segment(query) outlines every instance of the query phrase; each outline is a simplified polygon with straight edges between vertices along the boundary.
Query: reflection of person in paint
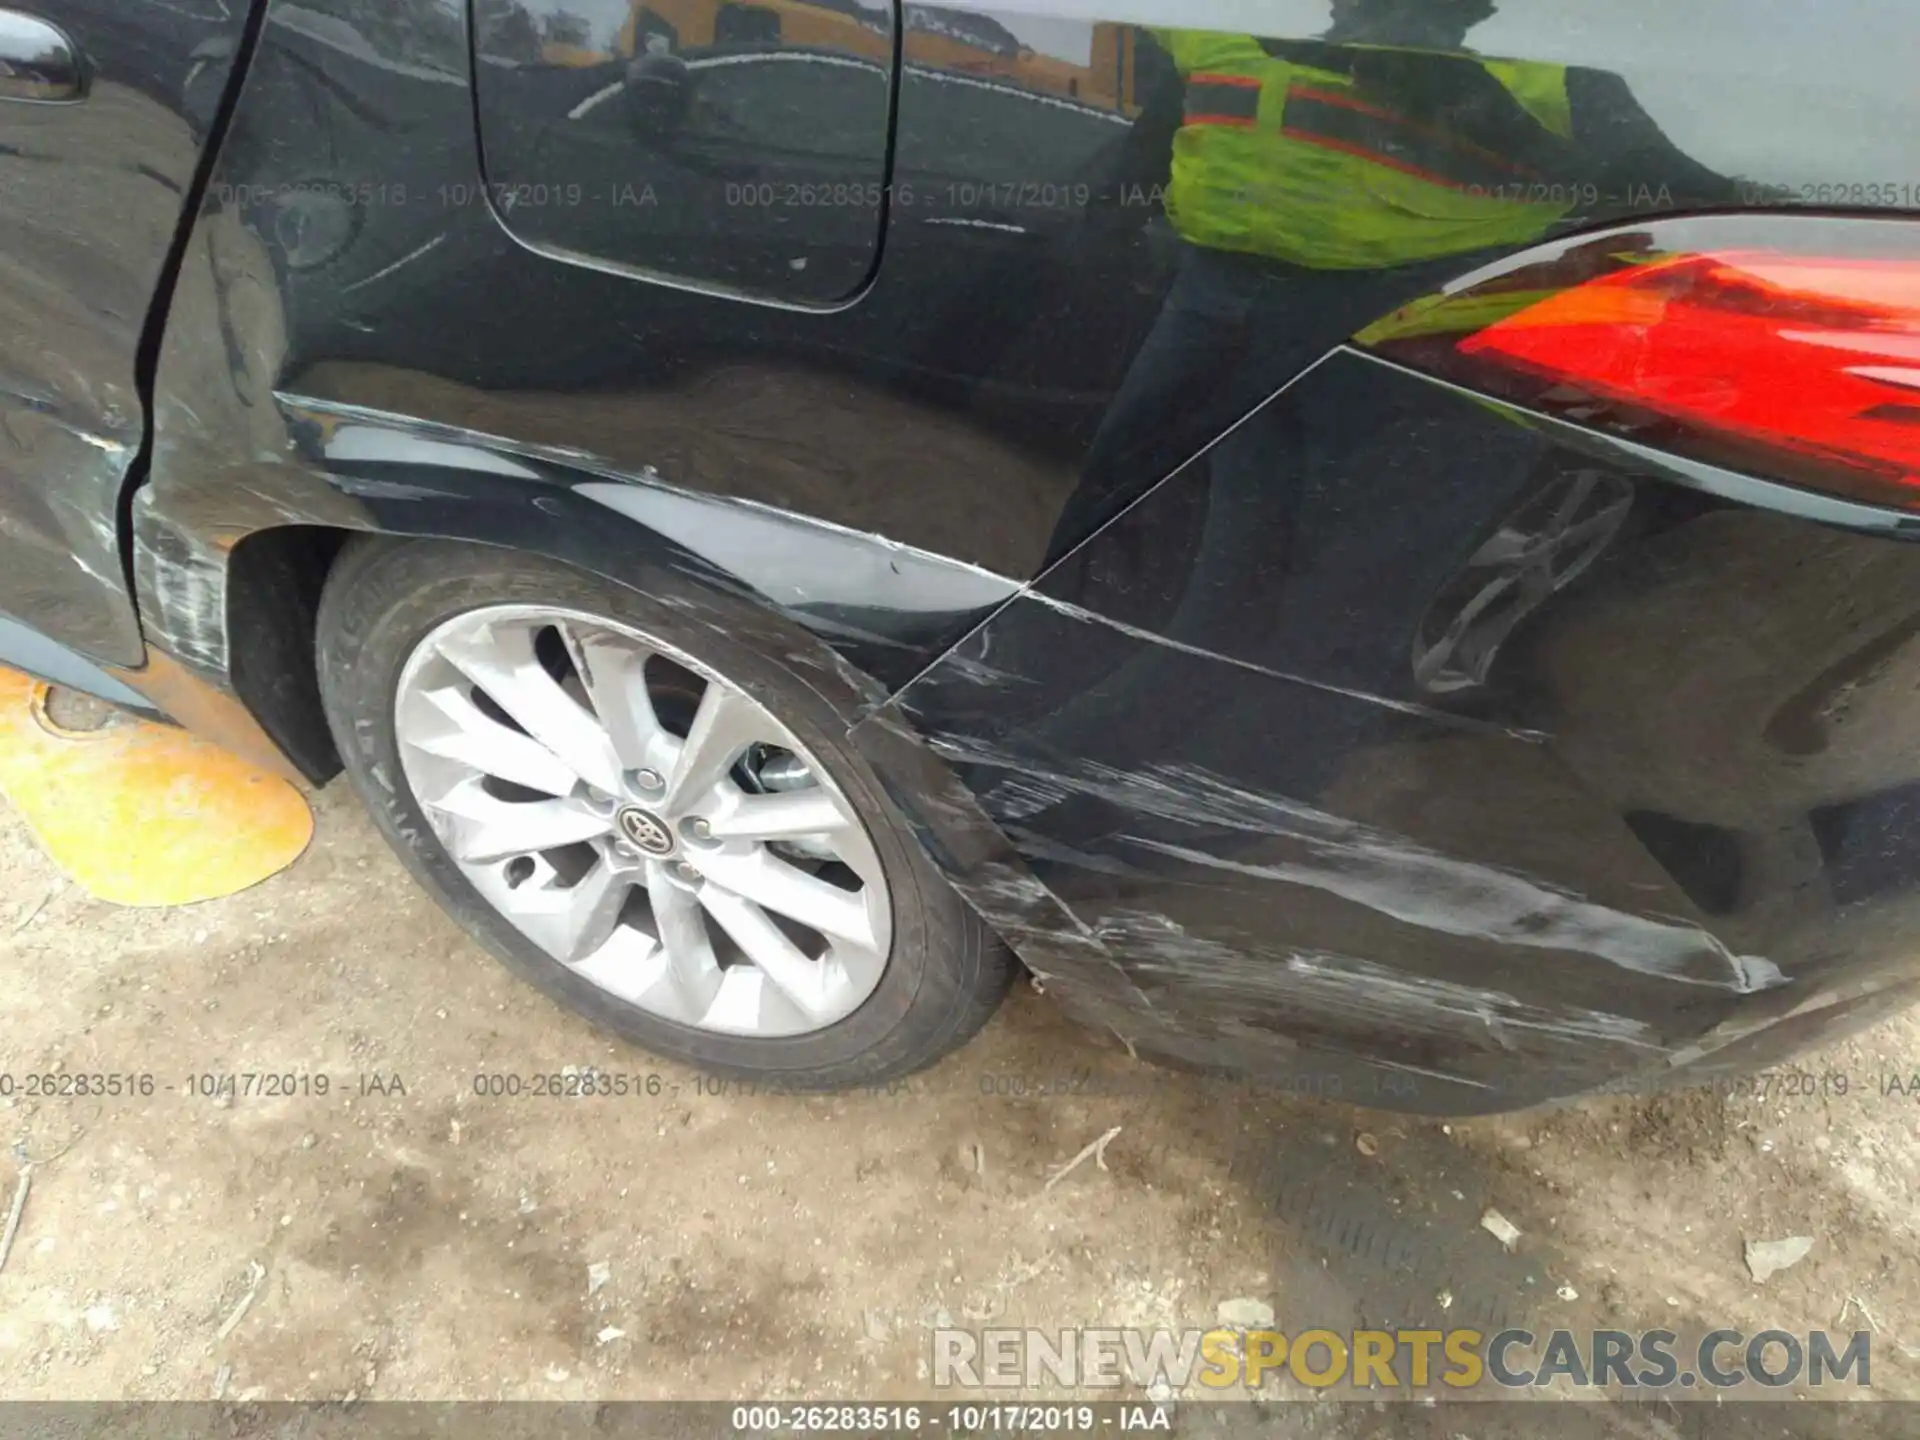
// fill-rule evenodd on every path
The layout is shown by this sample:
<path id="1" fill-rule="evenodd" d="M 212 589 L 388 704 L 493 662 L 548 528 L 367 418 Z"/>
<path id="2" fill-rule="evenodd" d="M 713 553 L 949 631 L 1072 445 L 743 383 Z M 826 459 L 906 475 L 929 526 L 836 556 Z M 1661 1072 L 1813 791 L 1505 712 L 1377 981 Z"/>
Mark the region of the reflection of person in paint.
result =
<path id="1" fill-rule="evenodd" d="M 1122 185 L 1165 192 L 1167 217 L 1183 243 L 1180 270 L 1155 326 L 1112 402 L 1055 536 L 1055 556 L 1091 531 L 1144 482 L 1161 477 L 1333 345 L 1405 301 L 1493 257 L 1545 236 L 1557 222 L 1616 203 L 1640 188 L 1702 206 L 1728 199 L 1728 184 L 1672 147 L 1615 74 L 1566 66 L 1483 57 L 1464 48 L 1468 31 L 1495 13 L 1493 0 L 1334 0 L 1332 25 L 1320 40 L 1281 41 L 1221 32 L 1163 29 L 1143 32 L 1141 74 L 1160 68 L 1121 165 Z"/>
<path id="2" fill-rule="evenodd" d="M 1465 49 L 1466 32 L 1495 12 L 1490 0 L 1336 0 L 1334 26 L 1315 41 L 1163 29 L 1149 32 L 1165 81 L 1154 88 L 1119 165 L 1136 186 L 1164 187 L 1166 216 L 1182 245 L 1177 274 L 1159 315 L 1110 405 L 1052 540 L 1056 559 L 1217 436 L 1195 471 L 1203 485 L 1178 487 L 1156 513 L 1177 515 L 1188 494 L 1205 506 L 1183 575 L 1169 584 L 1133 570 L 1167 554 L 1164 535 L 1134 555 L 1127 524 L 1096 542 L 1098 563 L 1065 566 L 1049 586 L 1059 598 L 1125 617 L 1177 643 L 1253 661 L 1287 675 L 1387 699 L 1419 699 L 1412 644 L 1428 604 L 1494 521 L 1520 504 L 1546 448 L 1520 425 L 1505 440 L 1479 416 L 1428 422 L 1423 446 L 1384 446 L 1360 472 L 1331 473 L 1317 463 L 1313 425 L 1266 397 L 1360 329 L 1477 266 L 1546 237 L 1557 223 L 1619 203 L 1631 174 L 1707 205 L 1725 197 L 1727 184 L 1671 147 L 1616 75 L 1483 57 Z M 1154 645 L 1089 685 L 1104 706 L 1151 704 L 1167 717 L 1161 734 L 1136 725 L 1143 764 L 1168 742 L 1296 798 L 1312 800 L 1393 712 L 1306 689 L 1278 692 L 1288 711 L 1260 718 L 1183 711 L 1180 653 Z"/>

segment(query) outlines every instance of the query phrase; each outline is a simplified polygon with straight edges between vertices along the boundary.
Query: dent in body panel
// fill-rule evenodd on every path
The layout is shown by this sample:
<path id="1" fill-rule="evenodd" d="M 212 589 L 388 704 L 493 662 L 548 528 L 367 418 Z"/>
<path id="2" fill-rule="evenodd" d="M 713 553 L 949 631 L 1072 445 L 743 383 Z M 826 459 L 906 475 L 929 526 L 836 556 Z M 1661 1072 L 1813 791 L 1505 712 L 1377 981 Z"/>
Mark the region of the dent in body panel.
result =
<path id="1" fill-rule="evenodd" d="M 484 505 L 537 511 L 539 524 L 514 536 L 520 544 L 558 554 L 647 591 L 647 567 L 666 567 L 717 591 L 734 594 L 818 637 L 830 650 L 863 672 L 870 705 L 925 664 L 926 659 L 1014 593 L 1013 581 L 897 542 L 739 500 L 689 493 L 665 483 L 657 471 L 623 477 L 590 455 L 285 394 L 279 398 L 304 452 L 334 488 L 370 507 L 377 529 L 457 535 L 498 542 L 510 521 L 484 519 Z"/>
<path id="2" fill-rule="evenodd" d="M 195 274 L 161 368 L 150 543 L 185 648 L 215 665 L 210 582 L 222 548 L 262 525 L 303 523 L 471 538 L 543 551 L 641 586 L 664 570 L 773 597 L 756 640 L 802 656 L 868 720 L 855 728 L 930 853 L 1062 996 L 1127 1039 L 1197 1063 L 1284 1072 L 1308 1049 L 1441 1087 L 1444 1104 L 1490 1106 L 1570 1091 L 1769 1028 L 1845 986 L 1881 986 L 1759 904 L 1725 925 L 1706 894 L 1636 841 L 1618 778 L 1581 759 L 1630 733 L 1606 704 L 1551 685 L 1570 621 L 1594 616 L 1637 529 L 1606 533 L 1593 569 L 1538 601 L 1438 689 L 1412 663 L 1428 605 L 1535 498 L 1569 481 L 1549 432 L 1460 398 L 1373 389 L 1385 367 L 1341 356 L 1275 404 L 1262 404 L 1361 326 L 1476 262 L 1465 249 L 1351 272 L 1209 247 L 1175 230 L 1139 166 L 1170 160 L 1175 136 L 1146 123 L 1148 97 L 980 27 L 944 56 L 925 27 L 908 29 L 894 178 L 937 202 L 889 209 L 885 263 L 861 302 L 830 313 L 797 313 L 659 285 L 526 250 L 505 233 L 479 167 L 462 19 L 453 8 L 403 0 L 405 24 L 295 28 L 270 22 L 190 262 Z M 1491 85 L 1432 36 L 1385 35 L 1413 58 L 1341 55 L 1316 16 L 1278 38 L 1310 60 L 1401 64 Z M 1679 538 L 1680 568 L 1699 563 L 1700 502 L 1640 487 L 1626 520 Z M 1856 804 L 1893 773 L 1884 765 L 1858 791 L 1830 789 L 1844 848 L 1868 849 L 1887 812 Z M 275 197 L 316 175 L 373 199 L 293 215 Z M 955 586 L 987 607 L 923 613 L 898 603 L 912 580 Z M 1064 561 L 923 676 L 921 669 L 1000 601 L 996 576 L 1023 581 Z M 712 519 L 777 524 L 795 552 L 771 557 Z M 1138 33 L 1089 26 L 1088 52 L 1119 60 Z M 1669 617 L 1627 624 L 1638 644 L 1692 640 Z M 864 605 L 836 571 L 873 536 Z M 1825 917 L 1824 897 L 1797 871 L 1791 902 L 1800 923 Z M 1659 128 L 1635 131 L 1650 166 L 1682 165 Z M 1158 114 L 1179 120 L 1184 78 L 1162 64 Z M 915 735 L 959 747 L 957 775 Z M 1633 669 L 1588 661 L 1596 686 Z M 1855 885 L 1891 883 L 1858 862 Z"/>
<path id="3" fill-rule="evenodd" d="M 551 554 L 670 602 L 647 585 L 650 569 L 676 571 L 716 591 L 740 596 L 818 637 L 843 681 L 858 674 L 864 707 L 877 706 L 888 692 L 876 675 L 903 678 L 1016 590 L 1011 581 L 874 537 L 856 536 L 810 520 L 668 489 L 655 478 L 614 478 L 577 456 L 391 415 L 277 395 L 272 404 L 286 430 L 288 453 L 227 470 L 218 489 L 177 477 L 186 446 L 171 444 L 137 506 L 141 580 L 167 648 L 211 671 L 227 665 L 222 607 L 226 553 L 248 533 L 281 525 L 317 524 L 384 533 L 478 540 Z M 788 659 L 820 664 L 817 655 L 789 653 Z"/>
<path id="4" fill-rule="evenodd" d="M 1021 592 L 1025 597 L 1078 619 L 1106 626 L 1132 638 L 1222 664 L 1239 667 L 1267 677 L 1310 687 L 1370 705 L 1467 729 L 1491 729 L 1517 740 L 1539 742 L 1548 738 L 1544 732 L 1517 726 L 1504 726 L 1474 717 L 1334 684 L 1303 674 L 1274 669 L 1243 657 L 1196 646 L 1056 598 L 1037 588 Z M 959 653 L 957 649 L 942 660 L 970 670 L 976 679 L 991 676 L 996 684 L 1014 678 Z"/>
<path id="5" fill-rule="evenodd" d="M 1532 1004 L 1500 991 L 1405 972 L 1357 957 L 1281 947 L 1252 938 L 1238 946 L 1190 933 L 1157 913 L 1120 911 L 1105 916 L 1096 933 L 1146 984 L 1179 989 L 1183 1006 L 1250 1040 L 1260 1039 L 1274 1014 L 1286 1014 L 1289 1034 L 1302 1044 L 1341 1044 L 1387 1031 L 1420 1042 L 1468 1039 L 1533 1062 L 1569 1068 L 1569 1062 L 1631 1067 L 1666 1061 L 1675 1051 L 1654 1026 L 1644 1020 L 1581 1007 Z M 1494 1083 L 1455 1072 L 1427 1070 L 1432 1076 L 1490 1090 Z"/>
<path id="6" fill-rule="evenodd" d="M 1123 994 L 1126 1004 L 1152 1011 L 1153 1001 L 1103 947 L 1097 935 L 1039 878 L 1008 838 L 1008 833 L 983 810 L 978 799 L 893 704 L 868 713 L 850 732 L 850 738 L 872 763 L 895 806 L 942 873 L 1016 952 L 1029 970 L 1044 983 L 1057 974 L 1085 978 L 1089 965 L 1098 979 L 1095 989 Z"/>
<path id="7" fill-rule="evenodd" d="M 946 734 L 932 741 L 937 752 L 966 768 L 1013 771 L 1010 785 L 996 786 L 995 799 L 1010 791 L 1009 805 L 996 811 L 1010 824 L 1031 816 L 1030 801 L 1048 809 L 1075 794 L 1097 797 L 1121 811 L 1174 820 L 1203 831 L 1224 829 L 1295 842 L 1300 858 L 1254 865 L 1160 838 L 1121 833 L 1111 837 L 1116 849 L 1133 847 L 1173 860 L 1238 876 L 1314 887 L 1423 929 L 1503 944 L 1579 953 L 1640 974 L 1742 994 L 1784 983 L 1777 966 L 1762 957 L 1736 955 L 1698 926 L 1614 910 L 1495 867 L 1461 861 L 1399 837 L 1276 795 L 1251 792 L 1196 767 L 1159 763 L 1128 773 L 1083 760 L 1047 769 Z M 1111 874 L 1148 873 L 1109 859 L 1103 862 Z"/>
<path id="8" fill-rule="evenodd" d="M 1049 511 L 1072 481 L 1057 463 L 908 393 L 871 367 L 895 340 L 886 317 L 862 319 L 850 346 L 847 321 L 728 304 L 530 255 L 499 227 L 480 179 L 470 103 L 462 19 L 415 4 L 420 25 L 376 25 L 370 13 L 316 26 L 271 14 L 186 260 L 159 368 L 153 474 L 139 505 L 144 583 L 163 638 L 213 672 L 225 663 L 210 583 L 224 553 L 255 529 L 292 524 L 445 536 L 532 548 L 643 588 L 649 565 L 673 567 L 750 597 L 819 638 L 823 653 L 862 672 L 871 709 L 1007 596 L 1036 565 Z M 309 207 L 290 217 L 288 194 Z"/>
<path id="9" fill-rule="evenodd" d="M 1295 440 L 1237 457 L 1267 488 L 1266 530 L 1314 534 L 1310 547 L 1242 545 L 1230 567 L 1212 550 L 1142 575 L 1142 539 L 1219 495 L 1218 446 L 1126 511 L 897 699 L 894 708 L 949 760 L 1024 861 L 1085 929 L 1074 950 L 1051 952 L 1054 991 L 1145 1050 L 1286 1077 L 1326 1050 L 1466 1089 L 1379 1099 L 1420 1108 L 1505 1108 L 1558 1094 L 1774 1060 L 1920 990 L 1911 957 L 1920 921 L 1920 714 L 1916 714 L 1920 553 L 1893 533 L 1819 526 L 1763 488 L 1710 492 L 1607 446 L 1565 448 L 1559 426 L 1347 356 L 1266 407 Z M 1417 638 L 1438 606 L 1471 614 L 1493 536 L 1523 552 L 1538 518 L 1573 513 L 1590 543 L 1432 687 Z M 1362 586 L 1327 561 L 1344 550 L 1376 567 Z M 1491 457 L 1505 468 L 1491 482 L 1457 472 Z"/>
<path id="10" fill-rule="evenodd" d="M 136 504 L 136 571 L 156 643 L 213 676 L 229 667 L 224 571 L 232 546 L 255 531 L 292 524 L 467 539 L 540 551 L 647 591 L 650 569 L 680 570 L 704 585 L 745 597 L 820 640 L 819 652 L 795 651 L 791 631 L 777 642 L 794 660 L 828 667 L 871 708 L 948 644 L 1017 588 L 987 570 L 823 521 L 671 487 L 655 467 L 627 474 L 584 447 L 554 445 L 276 388 L 289 341 L 288 297 L 278 282 L 274 252 L 239 213 L 216 203 L 196 229 L 180 279 L 160 366 L 154 463 Z M 482 405 L 467 416 L 500 419 L 505 412 Z M 389 385 L 406 377 L 383 370 Z"/>
<path id="11" fill-rule="evenodd" d="M 212 192 L 266 241 L 289 332 L 271 381 L 280 392 L 571 452 L 610 473 L 657 476 L 683 490 L 757 502 L 1023 579 L 1036 569 L 1052 515 L 1073 481 L 1055 446 L 1033 444 L 959 405 L 927 399 L 904 327 L 924 306 L 923 277 L 907 277 L 851 311 L 826 314 L 770 308 L 606 272 L 523 247 L 501 225 L 598 224 L 599 213 L 632 231 L 636 210 L 611 207 L 603 188 L 535 213 L 559 176 L 542 172 L 537 186 L 486 183 L 468 88 L 468 54 L 460 16 L 408 0 L 420 24 L 373 27 L 369 16 L 319 29 L 269 21 Z M 311 174 L 351 199 L 303 227 L 301 241 L 258 196 L 272 197 Z"/>
<path id="12" fill-rule="evenodd" d="M 0 105 L 0 404 L 0 608 L 74 649 L 114 665 L 138 664 L 144 651 L 123 562 L 119 527 L 121 495 L 145 438 L 145 415 L 136 372 L 143 331 L 205 135 L 187 78 L 205 43 L 237 35 L 243 15 L 193 15 L 151 0 L 105 5 L 92 0 L 68 0 L 58 18 L 83 60 L 90 87 L 81 103 Z M 200 57 L 196 86 L 218 93 L 227 63 L 211 50 Z"/>
<path id="13" fill-rule="evenodd" d="M 226 597 L 226 552 L 217 546 L 203 545 L 165 524 L 152 513 L 145 493 L 135 500 L 135 580 L 150 643 L 183 663 L 210 674 L 224 674 L 228 664 Z"/>
<path id="14" fill-rule="evenodd" d="M 992 713 L 1004 666 L 982 687 L 977 667 L 942 664 L 853 734 L 884 769 L 873 742 L 882 734 L 914 734 L 957 771 L 964 789 L 942 805 L 1007 847 L 970 860 L 930 847 L 958 887 L 1072 1010 L 1139 1050 L 1204 1066 L 1234 1066 L 1286 1085 L 1329 1064 L 1380 1102 L 1453 1109 L 1498 1108 L 1661 1065 L 1688 1024 L 1667 1025 L 1655 1005 L 1617 1013 L 1591 970 L 1647 976 L 1706 999 L 1755 992 L 1781 979 L 1767 961 L 1734 955 L 1696 924 L 1583 899 L 1500 865 L 1463 858 L 1188 762 L 1205 744 L 1175 744 L 1170 755 L 1107 765 L 1094 756 L 1106 746 L 1082 734 L 1084 754 L 1071 757 L 1019 727 L 975 735 L 968 721 Z M 1103 621 L 1022 600 L 985 628 L 982 636 L 1034 622 L 1062 628 L 1051 644 L 1086 645 Z M 1238 667 L 1174 650 L 1190 688 L 1208 670 L 1226 678 L 1200 709 L 1247 682 Z M 1347 913 L 1290 924 L 1305 891 L 1375 912 L 1371 928 Z M 1358 944 L 1388 935 L 1387 961 L 1325 948 L 1333 936 Z M 1475 973 L 1459 957 L 1489 951 L 1513 958 Z M 1478 736 L 1485 744 L 1534 750 L 1526 741 Z M 1590 983 L 1567 987 L 1564 976 L 1585 966 Z M 1266 694 L 1235 697 L 1255 712 Z"/>

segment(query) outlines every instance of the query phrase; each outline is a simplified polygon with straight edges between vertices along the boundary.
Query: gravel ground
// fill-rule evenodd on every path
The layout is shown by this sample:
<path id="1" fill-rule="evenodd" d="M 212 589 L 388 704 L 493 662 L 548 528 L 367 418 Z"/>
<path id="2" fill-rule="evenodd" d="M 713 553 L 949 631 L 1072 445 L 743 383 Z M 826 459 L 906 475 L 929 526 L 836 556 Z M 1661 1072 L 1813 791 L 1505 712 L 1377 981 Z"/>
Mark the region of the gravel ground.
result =
<path id="1" fill-rule="evenodd" d="M 1045 998 L 1022 988 L 977 1043 L 895 1093 L 817 1098 L 742 1093 L 611 1043 L 509 979 L 413 887 L 340 784 L 317 796 L 317 841 L 291 870 L 231 899 L 168 912 L 115 910 L 68 886 L 0 808 L 0 1071 L 153 1075 L 152 1096 L 1 1100 L 0 1200 L 27 1159 L 33 1186 L 0 1281 L 0 1398 L 470 1399 L 925 1397 L 933 1326 L 1211 1326 L 1223 1304 L 1273 1308 L 1283 1329 L 1425 1322 L 1876 1330 L 1873 1379 L 1878 1396 L 1920 1397 L 1920 1282 L 1912 1201 L 1920 1097 L 1886 1093 L 1885 1077 L 1920 1072 L 1920 1021 L 1904 1014 L 1804 1065 L 1851 1079 L 1847 1096 L 1688 1092 L 1452 1125 L 1271 1096 L 1144 1066 L 1059 1018 Z M 1289 1433 L 1487 1435 L 1440 1407 L 1296 1406 Z M 558 1100 L 475 1094 L 475 1075 L 535 1076 L 573 1066 L 633 1077 L 626 1099 Z M 1805 1259 L 1758 1285 L 1742 1262 L 1745 1241 L 1811 1236 Z M 190 1077 L 238 1072 L 285 1076 L 283 1095 L 196 1095 Z M 1478 1225 L 1490 1206 L 1523 1232 L 1510 1253 Z M 1078 1151 L 1118 1126 L 1104 1153 L 1048 1183 Z M 1617 1434 L 1677 1434 L 1629 1414 Z"/>

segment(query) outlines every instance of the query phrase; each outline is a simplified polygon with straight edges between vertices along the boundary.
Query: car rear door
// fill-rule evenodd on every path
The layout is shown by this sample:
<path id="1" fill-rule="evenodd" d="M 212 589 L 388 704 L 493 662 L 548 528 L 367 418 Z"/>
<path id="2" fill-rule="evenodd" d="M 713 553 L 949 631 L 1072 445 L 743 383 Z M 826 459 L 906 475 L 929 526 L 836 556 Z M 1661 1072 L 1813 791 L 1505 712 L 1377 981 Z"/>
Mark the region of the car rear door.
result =
<path id="1" fill-rule="evenodd" d="M 141 459 L 147 424 L 139 374 L 143 336 L 246 19 L 248 0 L 35 0 L 33 10 L 0 9 L 0 655 L 46 671 L 52 644 L 110 664 L 137 665 L 145 658 L 123 558 L 119 502 Z"/>

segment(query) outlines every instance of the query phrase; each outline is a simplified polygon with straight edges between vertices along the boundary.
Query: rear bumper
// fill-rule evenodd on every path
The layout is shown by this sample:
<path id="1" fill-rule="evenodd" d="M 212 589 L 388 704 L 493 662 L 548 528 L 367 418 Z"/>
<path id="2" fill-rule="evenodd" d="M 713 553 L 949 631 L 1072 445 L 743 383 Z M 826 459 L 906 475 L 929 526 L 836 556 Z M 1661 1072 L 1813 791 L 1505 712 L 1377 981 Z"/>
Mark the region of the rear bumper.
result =
<path id="1" fill-rule="evenodd" d="M 954 765 L 959 789 L 920 806 L 949 874 L 1068 1004 L 1136 1049 L 1294 1089 L 1435 1113 L 1506 1110 L 1604 1088 L 1656 1086 L 1763 1066 L 1914 999 L 1920 969 L 1920 549 L 1895 536 L 1817 523 L 1770 502 L 1781 486 L 1733 500 L 1625 452 L 1568 446 L 1566 431 L 1361 357 L 1337 354 L 1053 570 L 859 732 L 883 764 L 909 729 Z M 1581 486 L 1582 563 L 1486 600 L 1492 556 L 1531 544 Z M 909 807 L 925 776 L 895 786 Z M 1184 564 L 1164 560 L 1186 535 Z"/>

